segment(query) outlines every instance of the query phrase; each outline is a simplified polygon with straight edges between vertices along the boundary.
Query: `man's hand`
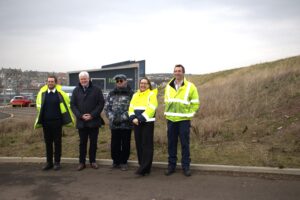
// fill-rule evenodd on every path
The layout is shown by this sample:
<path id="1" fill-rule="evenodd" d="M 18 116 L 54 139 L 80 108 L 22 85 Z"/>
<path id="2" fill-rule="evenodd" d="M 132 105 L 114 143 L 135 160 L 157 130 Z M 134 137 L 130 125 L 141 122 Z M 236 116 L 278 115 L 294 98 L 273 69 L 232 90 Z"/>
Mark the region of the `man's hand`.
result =
<path id="1" fill-rule="evenodd" d="M 84 114 L 82 117 L 83 120 L 86 121 L 92 120 L 94 118 L 89 114 Z"/>

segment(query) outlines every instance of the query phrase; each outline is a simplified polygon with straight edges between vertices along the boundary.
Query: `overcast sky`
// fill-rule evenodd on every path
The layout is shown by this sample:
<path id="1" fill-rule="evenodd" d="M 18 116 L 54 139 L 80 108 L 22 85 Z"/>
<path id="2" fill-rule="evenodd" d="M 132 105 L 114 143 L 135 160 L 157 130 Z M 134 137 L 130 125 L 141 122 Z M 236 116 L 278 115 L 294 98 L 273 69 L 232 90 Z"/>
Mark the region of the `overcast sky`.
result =
<path id="1" fill-rule="evenodd" d="M 146 73 L 163 73 L 172 72 L 174 65 L 179 63 L 185 65 L 187 73 L 202 74 L 274 60 L 296 55 L 300 55 L 300 0 L 181 0 L 46 0 L 0 0 L 0 67 L 20 68 L 24 70 L 54 71 L 61 72 L 99 68 L 103 65 L 129 60 L 146 60 Z"/>

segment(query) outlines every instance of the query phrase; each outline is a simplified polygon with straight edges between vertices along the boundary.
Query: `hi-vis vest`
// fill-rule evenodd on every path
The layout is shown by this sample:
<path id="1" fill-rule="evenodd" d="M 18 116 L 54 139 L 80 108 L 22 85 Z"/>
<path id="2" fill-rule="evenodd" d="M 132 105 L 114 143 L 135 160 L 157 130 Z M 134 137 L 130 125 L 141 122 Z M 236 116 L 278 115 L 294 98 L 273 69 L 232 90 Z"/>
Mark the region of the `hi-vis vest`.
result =
<path id="1" fill-rule="evenodd" d="M 70 108 L 70 99 L 68 95 L 63 91 L 61 89 L 61 85 L 56 85 L 56 87 L 55 87 L 58 93 L 60 104 L 60 110 L 62 115 L 63 125 L 70 126 L 74 126 L 75 123 L 72 112 Z M 37 115 L 34 126 L 35 129 L 38 128 L 42 127 L 41 114 L 40 116 L 45 100 L 45 94 L 48 90 L 48 86 L 46 85 L 45 84 L 40 90 L 37 96 L 36 102 L 37 114 Z"/>
<path id="2" fill-rule="evenodd" d="M 152 90 L 148 89 L 146 91 L 142 92 L 139 90 L 134 94 L 130 103 L 129 109 L 128 113 L 129 117 L 138 113 L 140 113 L 146 120 L 146 122 L 155 121 L 155 112 L 158 104 L 157 99 L 157 89 Z"/>
<path id="3" fill-rule="evenodd" d="M 173 78 L 167 85 L 165 89 L 164 101 L 165 103 L 165 110 L 164 114 L 168 120 L 175 122 L 180 121 L 187 120 L 191 120 L 191 119 L 195 114 L 199 107 L 199 98 L 197 89 L 194 84 L 184 79 L 183 85 L 178 89 L 178 91 L 170 85 L 170 83 L 175 80 Z"/>

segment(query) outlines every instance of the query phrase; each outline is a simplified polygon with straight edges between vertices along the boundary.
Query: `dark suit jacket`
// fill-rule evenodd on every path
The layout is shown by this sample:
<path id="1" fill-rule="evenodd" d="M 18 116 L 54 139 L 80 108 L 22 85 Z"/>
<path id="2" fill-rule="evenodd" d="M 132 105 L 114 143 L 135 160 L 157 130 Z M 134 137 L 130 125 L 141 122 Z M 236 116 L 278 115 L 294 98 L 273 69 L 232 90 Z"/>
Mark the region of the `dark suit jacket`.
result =
<path id="1" fill-rule="evenodd" d="M 105 101 L 104 102 L 103 94 L 100 88 L 95 86 L 94 87 L 91 81 L 90 80 L 89 86 L 85 92 L 84 92 L 83 88 L 79 82 L 79 84 L 74 90 L 72 94 L 71 101 L 71 108 L 76 117 L 76 128 L 80 129 L 85 127 L 89 128 L 93 128 L 100 127 L 104 122 L 100 115 L 103 109 Z M 84 121 L 82 118 L 83 114 L 87 114 L 85 113 L 91 114 L 93 118 L 92 120 L 88 121 Z"/>

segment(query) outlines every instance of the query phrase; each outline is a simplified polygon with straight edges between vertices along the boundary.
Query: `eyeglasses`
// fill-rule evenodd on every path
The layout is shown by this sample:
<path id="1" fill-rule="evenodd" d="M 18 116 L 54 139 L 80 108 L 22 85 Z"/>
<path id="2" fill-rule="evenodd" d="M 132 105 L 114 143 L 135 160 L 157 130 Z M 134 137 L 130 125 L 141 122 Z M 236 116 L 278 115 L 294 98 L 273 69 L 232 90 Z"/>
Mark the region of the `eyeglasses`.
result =
<path id="1" fill-rule="evenodd" d="M 122 79 L 118 79 L 117 81 L 116 79 L 116 83 L 123 83 L 123 80 Z"/>
<path id="2" fill-rule="evenodd" d="M 140 85 L 148 85 L 148 83 L 146 82 L 140 82 Z"/>

